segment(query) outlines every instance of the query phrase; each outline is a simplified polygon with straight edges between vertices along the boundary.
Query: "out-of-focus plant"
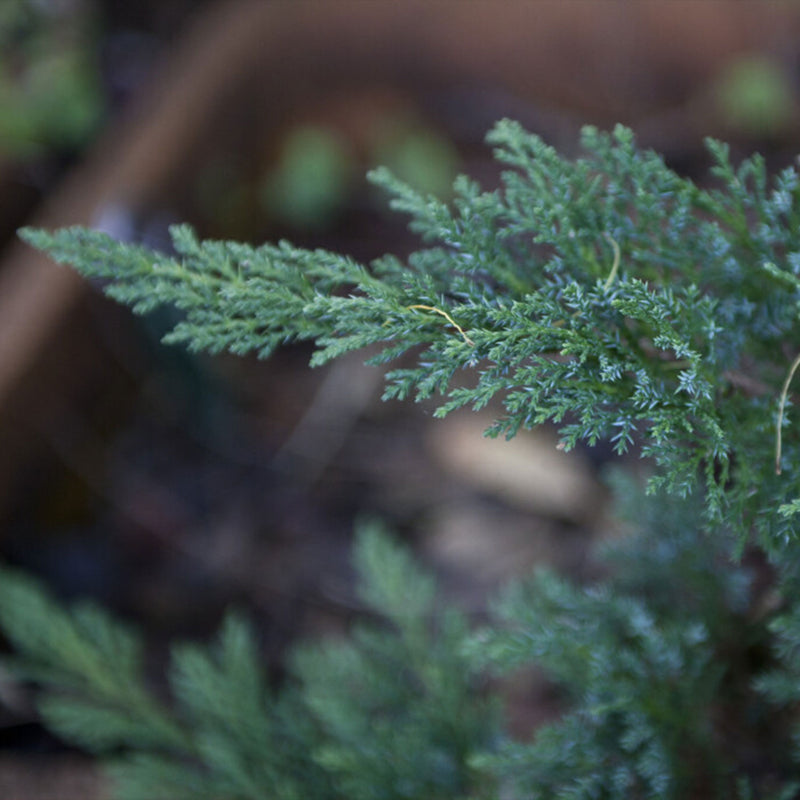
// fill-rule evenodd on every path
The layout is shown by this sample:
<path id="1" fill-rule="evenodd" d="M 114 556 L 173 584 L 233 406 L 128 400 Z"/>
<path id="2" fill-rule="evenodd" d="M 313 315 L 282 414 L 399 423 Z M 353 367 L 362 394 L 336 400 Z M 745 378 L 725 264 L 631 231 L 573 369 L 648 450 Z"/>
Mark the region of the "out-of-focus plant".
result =
<path id="1" fill-rule="evenodd" d="M 29 158 L 50 150 L 70 150 L 80 147 L 95 129 L 103 114 L 103 99 L 97 66 L 94 62 L 92 40 L 93 16 L 91 7 L 84 2 L 37 2 L 33 0 L 4 0 L 0 5 L 0 155 L 9 158 Z"/>
<path id="2" fill-rule="evenodd" d="M 796 103 L 789 77 L 776 60 L 765 56 L 748 55 L 733 60 L 726 65 L 714 82 L 713 95 L 723 123 L 733 131 L 748 136 L 767 137 L 784 134 L 796 115 Z"/>
<path id="3" fill-rule="evenodd" d="M 314 230 L 327 227 L 342 209 L 352 188 L 356 172 L 354 155 L 343 137 L 335 131 L 319 125 L 303 125 L 292 130 L 284 139 L 277 163 L 264 182 L 261 193 L 263 205 L 273 219 L 299 229 Z"/>
<path id="4" fill-rule="evenodd" d="M 445 197 L 451 196 L 453 181 L 457 174 L 459 163 L 458 155 L 452 142 L 432 127 L 412 122 L 381 129 L 375 137 L 373 163 L 383 164 L 397 177 L 422 193 Z"/>
<path id="5" fill-rule="evenodd" d="M 372 127 L 364 136 L 363 153 L 342 132 L 324 124 L 304 124 L 291 129 L 283 139 L 275 165 L 266 177 L 261 188 L 261 202 L 268 215 L 274 220 L 298 230 L 315 231 L 326 229 L 337 219 L 350 201 L 359 181 L 359 156 L 364 156 L 368 162 L 385 164 L 394 174 L 417 190 L 442 196 L 449 196 L 458 165 L 458 155 L 454 145 L 432 126 L 416 121 L 378 115 Z"/>

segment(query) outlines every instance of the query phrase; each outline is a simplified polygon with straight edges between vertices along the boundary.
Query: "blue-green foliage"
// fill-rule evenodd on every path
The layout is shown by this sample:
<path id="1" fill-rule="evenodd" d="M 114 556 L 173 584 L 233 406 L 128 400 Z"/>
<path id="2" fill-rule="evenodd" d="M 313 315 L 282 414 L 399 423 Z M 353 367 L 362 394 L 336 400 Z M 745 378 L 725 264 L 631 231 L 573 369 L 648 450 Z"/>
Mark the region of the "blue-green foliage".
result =
<path id="1" fill-rule="evenodd" d="M 356 800 L 439 798 L 443 800 L 470 796 L 475 787 L 475 776 L 468 763 L 469 757 L 489 742 L 497 727 L 497 717 L 477 689 L 476 671 L 460 650 L 468 630 L 462 614 L 436 606 L 434 581 L 419 571 L 406 552 L 384 535 L 366 529 L 357 537 L 355 555 L 361 578 L 359 593 L 366 605 L 393 623 L 390 631 L 359 624 L 348 641 L 312 644 L 296 652 L 292 665 L 305 690 L 305 703 L 321 726 L 324 738 L 312 756 L 330 772 L 340 796 Z"/>
<path id="2" fill-rule="evenodd" d="M 796 551 L 800 444 L 790 400 L 794 356 L 800 348 L 800 184 L 793 168 L 770 180 L 759 156 L 733 167 L 725 145 L 709 141 L 714 185 L 708 190 L 678 176 L 656 155 L 638 149 L 629 130 L 583 131 L 584 158 L 570 161 L 513 122 L 504 121 L 488 137 L 506 170 L 494 192 L 459 177 L 451 204 L 420 194 L 379 169 L 371 177 L 392 195 L 391 207 L 408 215 L 424 246 L 405 261 L 386 255 L 367 267 L 337 254 L 279 245 L 199 242 L 187 226 L 172 229 L 175 256 L 160 254 L 83 229 L 21 232 L 26 240 L 104 284 L 105 292 L 143 313 L 167 303 L 184 313 L 166 339 L 200 349 L 266 356 L 286 341 L 315 341 L 314 365 L 367 346 L 376 365 L 413 355 L 387 374 L 386 398 L 440 398 L 437 415 L 499 399 L 506 410 L 489 431 L 507 436 L 547 421 L 558 426 L 563 447 L 609 440 L 620 454 L 635 444 L 651 464 L 648 498 L 630 481 L 615 488 L 631 530 L 604 554 L 607 580 L 579 587 L 545 571 L 508 589 L 494 606 L 488 627 L 471 633 L 462 615 L 439 607 L 432 581 L 387 537 L 374 528 L 358 537 L 356 555 L 364 607 L 381 620 L 357 625 L 347 640 L 304 646 L 295 652 L 287 685 L 277 692 L 261 677 L 253 634 L 231 617 L 214 646 L 176 648 L 170 674 L 172 705 L 159 704 L 142 682 L 138 641 L 97 611 L 65 612 L 22 577 L 0 574 L 0 624 L 14 645 L 24 672 L 47 687 L 40 702 L 46 721 L 68 738 L 115 757 L 120 797 L 128 800 L 198 798 L 530 798 L 572 800 L 794 797 L 798 789 L 800 670 L 800 560 Z M 563 692 L 563 715 L 522 742 L 506 734 L 476 680 L 536 666 Z"/>
<path id="3" fill-rule="evenodd" d="M 47 697 L 42 706 L 56 731 L 90 749 L 111 749 L 124 742 L 143 747 L 180 748 L 184 743 L 183 733 L 162 715 L 158 702 L 143 688 L 141 645 L 132 632 L 95 606 L 79 606 L 68 612 L 42 591 L 36 582 L 23 575 L 4 569 L 0 583 L 0 616 L 4 635 L 13 643 L 24 643 L 24 659 L 15 665 L 23 677 L 59 687 L 64 693 L 59 703 Z M 125 713 L 115 714 L 116 707 L 125 708 Z"/>
<path id="4" fill-rule="evenodd" d="M 489 193 L 464 176 L 456 180 L 453 204 L 421 195 L 380 168 L 371 177 L 392 195 L 391 207 L 406 214 L 426 245 L 403 262 L 388 255 L 367 268 L 335 253 L 301 250 L 285 243 L 255 247 L 229 242 L 199 242 L 185 225 L 172 229 L 176 256 L 164 256 L 84 229 L 21 232 L 25 239 L 88 276 L 104 280 L 106 293 L 144 313 L 162 304 L 176 305 L 186 316 L 166 338 L 198 349 L 267 355 L 284 342 L 313 339 L 318 347 L 312 362 L 317 365 L 351 350 L 379 344 L 373 363 L 389 362 L 411 349 L 417 363 L 388 372 L 386 398 L 441 396 L 439 416 L 464 405 L 480 408 L 498 396 L 507 410 L 490 431 L 512 437 L 519 428 L 555 421 L 565 447 L 609 439 L 620 453 L 639 440 L 642 453 L 658 466 L 650 484 L 684 496 L 703 483 L 707 517 L 737 527 L 743 538 L 754 523 L 767 546 L 777 550 L 794 537 L 792 523 L 775 510 L 795 498 L 800 460 L 800 440 L 786 415 L 780 476 L 773 469 L 778 399 L 792 351 L 799 346 L 798 301 L 800 294 L 800 192 L 797 173 L 790 168 L 768 182 L 763 160 L 756 156 L 734 169 L 723 144 L 708 142 L 718 188 L 704 190 L 670 170 L 658 155 L 638 150 L 630 131 L 620 127 L 611 135 L 587 127 L 582 135 L 586 157 L 569 161 L 515 123 L 504 120 L 489 134 L 498 160 L 507 166 L 498 189 Z M 452 380 L 462 370 L 470 370 L 472 381 Z"/>
<path id="5" fill-rule="evenodd" d="M 105 757 L 120 800 L 252 799 L 264 797 L 265 788 L 275 798 L 327 797 L 325 776 L 306 759 L 302 723 L 288 707 L 288 701 L 271 696 L 249 626 L 236 616 L 229 616 L 212 647 L 184 646 L 174 649 L 170 680 L 176 703 L 173 711 L 147 688 L 142 669 L 142 644 L 138 636 L 94 606 L 80 606 L 68 611 L 31 579 L 4 568 L 0 574 L 0 626 L 18 653 L 8 666 L 22 677 L 34 680 L 48 690 L 39 697 L 39 709 L 48 726 L 61 737 Z"/>
<path id="6" fill-rule="evenodd" d="M 497 716 L 477 688 L 477 677 L 460 649 L 467 632 L 465 619 L 455 611 L 439 614 L 432 582 L 386 534 L 373 525 L 361 529 L 355 546 L 361 596 L 373 621 L 359 625 L 350 639 L 299 648 L 292 661 L 294 675 L 279 693 L 268 685 L 253 629 L 238 616 L 229 615 L 211 646 L 179 645 L 173 649 L 169 675 L 171 703 L 152 695 L 141 672 L 142 646 L 139 638 L 95 607 L 81 606 L 67 611 L 32 580 L 8 570 L 0 570 L 0 626 L 18 653 L 8 666 L 45 687 L 38 704 L 46 724 L 62 737 L 104 757 L 119 800 L 256 800 L 267 796 L 284 800 L 450 798 L 467 797 L 476 783 L 467 759 L 487 743 L 497 728 Z"/>
<path id="7" fill-rule="evenodd" d="M 793 610 L 773 621 L 761 611 L 752 568 L 731 563 L 724 534 L 695 527 L 699 509 L 659 497 L 647 499 L 629 484 L 630 531 L 604 552 L 608 579 L 581 588 L 545 571 L 506 589 L 492 606 L 489 624 L 472 631 L 461 613 L 442 605 L 431 577 L 420 570 L 406 551 L 375 525 L 363 526 L 356 537 L 355 560 L 364 615 L 347 637 L 300 645 L 289 659 L 289 676 L 278 689 L 267 684 L 253 629 L 235 614 L 228 617 L 211 645 L 175 645 L 168 674 L 171 700 L 155 697 L 141 674 L 141 641 L 117 622 L 87 605 L 66 611 L 30 579 L 0 570 L 0 624 L 17 651 L 9 666 L 40 684 L 39 706 L 46 724 L 65 738 L 97 753 L 109 771 L 119 800 L 306 798 L 322 800 L 395 800 L 516 797 L 557 800 L 793 797 L 800 758 L 792 733 L 800 740 L 800 727 L 790 710 L 800 698 L 800 624 Z M 505 733 L 497 701 L 489 690 L 505 674 L 534 666 L 561 689 L 562 716 L 521 741 Z"/>
<path id="8" fill-rule="evenodd" d="M 531 743 L 507 742 L 478 762 L 508 783 L 509 796 L 544 798 L 634 798 L 735 797 L 737 780 L 750 786 L 746 754 L 736 732 L 740 725 L 768 729 L 766 708 L 751 686 L 750 659 L 769 639 L 766 629 L 750 620 L 752 574 L 745 567 L 732 565 L 722 533 L 698 530 L 698 508 L 658 498 L 647 501 L 629 485 L 626 496 L 637 499 L 632 532 L 606 551 L 604 559 L 613 569 L 610 580 L 588 587 L 577 587 L 546 571 L 509 588 L 494 606 L 494 625 L 474 635 L 468 651 L 490 669 L 504 672 L 536 665 L 565 690 L 565 716 L 539 730 Z M 761 743 L 770 755 L 788 764 L 785 730 L 776 729 Z M 759 792 L 771 785 L 768 780 L 754 779 Z"/>

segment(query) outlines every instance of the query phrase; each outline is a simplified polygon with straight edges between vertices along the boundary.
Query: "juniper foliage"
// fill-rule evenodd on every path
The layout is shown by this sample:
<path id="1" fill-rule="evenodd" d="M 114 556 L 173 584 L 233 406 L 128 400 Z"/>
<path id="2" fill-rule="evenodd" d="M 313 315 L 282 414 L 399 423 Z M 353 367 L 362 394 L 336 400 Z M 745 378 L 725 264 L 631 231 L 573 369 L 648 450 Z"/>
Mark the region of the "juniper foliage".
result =
<path id="1" fill-rule="evenodd" d="M 648 501 L 632 487 L 626 497 L 637 498 L 630 534 L 603 554 L 613 578 L 580 588 L 545 570 L 508 588 L 493 605 L 488 624 L 471 632 L 462 613 L 441 606 L 433 581 L 379 525 L 363 526 L 356 537 L 355 556 L 364 615 L 348 639 L 302 643 L 289 659 L 290 678 L 277 690 L 266 683 L 253 627 L 231 614 L 211 645 L 175 645 L 169 670 L 170 698 L 156 697 L 141 672 L 141 639 L 98 609 L 83 605 L 66 610 L 31 579 L 6 568 L 0 570 L 0 625 L 17 652 L 7 666 L 40 685 L 39 708 L 46 725 L 66 739 L 96 753 L 107 767 L 118 800 L 252 800 L 266 796 L 326 800 L 526 797 L 547 800 L 659 798 L 792 798 L 798 790 L 800 724 L 796 715 L 800 631 L 796 610 L 770 618 L 755 615 L 757 593 L 752 568 L 731 563 L 725 534 L 698 530 L 696 509 L 678 507 L 663 495 Z M 562 715 L 524 742 L 505 732 L 499 700 L 490 689 L 503 675 L 535 667 L 562 689 Z"/>
<path id="2" fill-rule="evenodd" d="M 356 539 L 355 554 L 366 621 L 353 632 L 352 640 L 298 648 L 291 661 L 293 677 L 279 694 L 268 685 L 254 630 L 241 616 L 229 614 L 211 645 L 182 644 L 174 647 L 169 672 L 171 703 L 154 695 L 143 675 L 140 638 L 97 608 L 83 605 L 67 610 L 29 577 L 4 568 L 0 574 L 0 626 L 19 654 L 7 665 L 20 676 L 47 686 L 38 706 L 47 725 L 62 737 L 104 757 L 120 800 L 259 800 L 265 796 L 281 798 L 455 798 L 468 796 L 472 770 L 466 758 L 481 748 L 496 729 L 491 703 L 476 692 L 477 676 L 460 650 L 467 633 L 465 618 L 453 610 L 436 620 L 434 582 L 374 523 L 361 528 Z"/>
<path id="3" fill-rule="evenodd" d="M 755 523 L 764 546 L 773 549 L 794 538 L 792 519 L 775 511 L 795 509 L 799 439 L 786 414 L 777 420 L 781 387 L 800 339 L 797 323 L 800 290 L 800 187 L 796 170 L 788 169 L 769 182 L 763 159 L 756 156 L 733 168 L 725 145 L 709 141 L 718 188 L 704 189 L 677 175 L 656 154 L 639 150 L 630 131 L 619 126 L 611 136 L 590 127 L 582 132 L 586 156 L 571 162 L 514 122 L 503 121 L 489 135 L 497 158 L 507 166 L 500 188 L 487 192 L 466 177 L 457 178 L 453 204 L 419 194 L 381 168 L 370 177 L 392 195 L 391 207 L 410 216 L 410 226 L 427 244 L 404 263 L 389 255 L 367 267 L 335 253 L 302 250 L 285 243 L 255 247 L 233 242 L 199 242 L 186 225 L 171 229 L 176 256 L 167 256 L 87 230 L 22 231 L 23 238 L 88 276 L 106 281 L 105 292 L 142 314 L 169 303 L 185 314 L 165 339 L 200 351 L 268 354 L 286 341 L 313 340 L 318 348 L 311 363 L 319 365 L 346 352 L 377 344 L 383 349 L 369 361 L 382 365 L 412 350 L 417 363 L 388 371 L 385 398 L 440 398 L 439 417 L 463 405 L 479 409 L 498 396 L 506 409 L 489 433 L 513 436 L 518 429 L 555 421 L 565 447 L 608 439 L 621 454 L 638 440 L 642 454 L 658 466 L 650 482 L 685 497 L 703 480 L 707 518 L 736 526 L 743 538 Z M 774 468 L 777 425 L 783 434 L 778 476 Z M 471 373 L 471 386 L 453 380 L 461 370 Z"/>
<path id="4" fill-rule="evenodd" d="M 631 524 L 631 534 L 604 551 L 602 560 L 613 567 L 610 580 L 581 589 L 545 570 L 508 588 L 494 605 L 493 625 L 475 634 L 466 647 L 476 663 L 501 673 L 535 664 L 566 690 L 566 714 L 555 723 L 541 728 L 532 744 L 507 741 L 493 753 L 479 757 L 480 765 L 509 780 L 512 797 L 561 798 L 637 798 L 734 797 L 747 786 L 766 796 L 773 790 L 792 796 L 798 785 L 775 783 L 775 774 L 792 775 L 789 730 L 768 713 L 765 701 L 753 684 L 752 662 L 769 661 L 769 634 L 763 622 L 752 619 L 756 589 L 752 569 L 729 562 L 730 545 L 724 531 L 699 531 L 697 506 L 674 506 L 663 496 L 645 504 L 633 487 L 624 492 L 629 501 L 638 497 L 638 508 L 619 509 Z M 748 773 L 750 739 L 738 737 L 743 723 L 761 741 L 764 775 Z"/>
<path id="5" fill-rule="evenodd" d="M 198 240 L 186 225 L 173 228 L 174 255 L 162 254 L 85 229 L 23 230 L 23 238 L 103 285 L 105 292 L 141 313 L 169 304 L 183 313 L 166 340 L 201 350 L 268 355 L 287 341 L 314 341 L 313 365 L 370 346 L 374 365 L 404 360 L 388 372 L 385 398 L 438 398 L 437 416 L 499 400 L 504 410 L 488 433 L 512 437 L 520 428 L 553 423 L 565 449 L 608 439 L 619 454 L 635 446 L 650 466 L 647 497 L 630 481 L 618 481 L 616 494 L 631 531 L 603 558 L 611 578 L 583 588 L 547 572 L 509 588 L 494 606 L 488 626 L 472 633 L 460 614 L 438 608 L 432 583 L 380 532 L 361 536 L 357 546 L 363 601 L 389 627 L 364 622 L 346 642 L 303 646 L 293 658 L 293 676 L 280 693 L 265 685 L 251 632 L 235 617 L 226 623 L 215 646 L 178 648 L 173 659 L 171 706 L 154 699 L 137 670 L 138 642 L 97 611 L 65 612 L 25 579 L 4 573 L 0 589 L 0 624 L 17 648 L 22 669 L 43 685 L 42 714 L 63 735 L 115 757 L 121 798 L 380 797 L 487 797 L 576 798 L 793 797 L 798 790 L 800 729 L 797 718 L 800 636 L 796 603 L 800 581 L 796 520 L 800 443 L 789 398 L 800 346 L 800 185 L 794 168 L 770 178 L 760 156 L 732 166 L 726 145 L 709 140 L 713 186 L 704 188 L 675 174 L 656 154 L 639 150 L 629 129 L 583 130 L 584 157 L 570 161 L 513 122 L 503 121 L 488 136 L 505 168 L 498 188 L 488 191 L 463 176 L 456 181 L 452 203 L 421 195 L 380 169 L 372 175 L 423 242 L 405 262 L 387 255 L 366 266 L 338 254 L 292 247 Z M 475 681 L 536 666 L 563 690 L 563 715 L 524 742 L 510 736 Z"/>

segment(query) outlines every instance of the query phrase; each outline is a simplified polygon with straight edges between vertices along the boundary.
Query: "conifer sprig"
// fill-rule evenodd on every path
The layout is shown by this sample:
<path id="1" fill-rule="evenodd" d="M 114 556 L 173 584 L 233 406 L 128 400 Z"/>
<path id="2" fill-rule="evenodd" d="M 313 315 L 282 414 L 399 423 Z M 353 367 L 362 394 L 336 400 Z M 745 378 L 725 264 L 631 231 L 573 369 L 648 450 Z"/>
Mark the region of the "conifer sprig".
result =
<path id="1" fill-rule="evenodd" d="M 609 439 L 620 454 L 634 444 L 654 464 L 647 498 L 631 483 L 616 486 L 632 531 L 606 556 L 613 576 L 584 588 L 545 572 L 504 592 L 486 629 L 471 634 L 462 613 L 439 610 L 434 582 L 375 525 L 361 531 L 355 545 L 360 598 L 373 618 L 356 626 L 350 639 L 297 649 L 281 693 L 266 684 L 252 631 L 237 617 L 230 617 L 213 645 L 176 647 L 170 669 L 171 705 L 158 702 L 142 680 L 140 643 L 134 635 L 94 608 L 65 611 L 40 588 L 12 572 L 0 572 L 0 625 L 17 650 L 17 668 L 46 687 L 40 705 L 45 720 L 68 739 L 116 758 L 117 796 L 124 800 L 255 799 L 353 800 L 519 796 L 564 800 L 707 797 L 789 799 L 797 794 L 798 684 L 800 560 L 796 554 L 800 447 L 791 400 L 800 342 L 800 182 L 793 168 L 768 181 L 763 159 L 756 156 L 735 167 L 724 144 L 709 141 L 714 187 L 704 189 L 677 175 L 656 154 L 639 151 L 629 130 L 583 130 L 584 157 L 570 161 L 513 122 L 503 121 L 488 137 L 505 169 L 492 192 L 459 177 L 451 204 L 418 193 L 381 169 L 371 174 L 425 245 L 405 261 L 387 255 L 366 266 L 330 252 L 301 250 L 285 243 L 256 247 L 230 242 L 200 242 L 186 225 L 173 228 L 174 255 L 159 254 L 85 229 L 21 232 L 25 239 L 102 283 L 107 293 L 143 314 L 165 303 L 184 313 L 166 339 L 200 349 L 266 356 L 286 341 L 314 341 L 314 364 L 369 346 L 378 365 L 407 357 L 387 375 L 386 398 L 441 396 L 436 415 L 499 401 L 505 410 L 489 432 L 512 436 L 521 428 L 551 422 L 559 428 L 562 448 Z M 521 668 L 541 668 L 563 691 L 563 715 L 522 742 L 502 732 L 491 704 L 475 688 L 475 676 Z M 774 572 L 731 558 L 755 533 L 773 560 Z"/>
<path id="2" fill-rule="evenodd" d="M 458 612 L 438 613 L 433 580 L 376 524 L 362 526 L 357 536 L 355 560 L 366 620 L 349 639 L 299 647 L 291 659 L 292 675 L 278 693 L 269 685 L 254 631 L 240 616 L 229 614 L 210 645 L 184 644 L 174 646 L 168 674 L 171 699 L 154 697 L 141 670 L 142 638 L 94 606 L 62 607 L 38 582 L 7 569 L 0 569 L 0 627 L 15 647 L 16 656 L 5 663 L 24 678 L 36 680 L 44 690 L 38 699 L 42 717 L 53 732 L 101 757 L 111 776 L 116 800 L 299 800 L 372 800 L 376 795 L 408 800 L 423 796 L 445 800 L 469 796 L 475 776 L 468 759 L 496 735 L 498 719 L 491 705 L 476 688 L 476 673 L 461 652 L 468 625 Z"/>
<path id="3" fill-rule="evenodd" d="M 379 346 L 371 363 L 387 363 L 410 351 L 416 362 L 388 372 L 385 398 L 440 396 L 439 416 L 463 406 L 482 407 L 497 399 L 505 408 L 489 432 L 513 437 L 519 428 L 553 422 L 559 426 L 563 449 L 609 439 L 620 454 L 636 442 L 657 467 L 651 484 L 684 496 L 703 483 L 709 520 L 726 518 L 744 534 L 755 523 L 767 545 L 777 547 L 793 535 L 785 517 L 773 512 L 793 500 L 800 461 L 800 443 L 789 414 L 778 413 L 780 388 L 800 341 L 800 190 L 796 171 L 787 168 L 770 185 L 762 159 L 755 157 L 734 168 L 725 145 L 709 141 L 717 188 L 702 189 L 669 169 L 658 155 L 637 149 L 631 132 L 620 126 L 610 135 L 590 127 L 583 130 L 584 157 L 570 161 L 513 122 L 503 120 L 488 136 L 498 160 L 506 165 L 498 190 L 485 191 L 467 177 L 456 179 L 452 204 L 418 193 L 381 168 L 370 177 L 390 193 L 392 207 L 406 214 L 426 245 L 403 262 L 387 255 L 367 267 L 330 252 L 301 250 L 285 243 L 255 247 L 229 242 L 199 242 L 187 226 L 172 228 L 175 256 L 158 254 L 88 230 L 22 231 L 23 238 L 88 276 L 105 281 L 105 292 L 143 314 L 162 304 L 176 305 L 185 315 L 165 338 L 197 349 L 268 355 L 285 341 L 312 340 L 318 346 L 311 363 L 318 365 L 354 349 Z M 781 436 L 778 470 L 773 469 L 776 424 Z M 456 374 L 467 370 L 471 379 L 455 381 Z"/>

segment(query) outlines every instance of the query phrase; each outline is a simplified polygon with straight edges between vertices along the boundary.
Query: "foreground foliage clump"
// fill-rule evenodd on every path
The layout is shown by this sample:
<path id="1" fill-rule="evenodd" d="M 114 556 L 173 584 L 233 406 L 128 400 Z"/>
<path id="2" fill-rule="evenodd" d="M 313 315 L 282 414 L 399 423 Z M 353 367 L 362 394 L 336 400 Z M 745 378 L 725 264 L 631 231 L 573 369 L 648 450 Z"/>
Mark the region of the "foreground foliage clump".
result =
<path id="1" fill-rule="evenodd" d="M 488 432 L 512 437 L 520 428 L 553 423 L 565 449 L 609 440 L 619 454 L 635 446 L 651 468 L 646 495 L 632 480 L 617 478 L 615 495 L 631 532 L 606 555 L 611 578 L 582 588 L 546 572 L 508 589 L 483 630 L 471 630 L 458 612 L 439 608 L 431 582 L 382 531 L 363 530 L 355 546 L 365 604 L 377 618 L 355 630 L 347 643 L 305 645 L 294 658 L 292 676 L 279 691 L 265 683 L 250 628 L 235 616 L 226 621 L 215 646 L 175 648 L 169 704 L 155 699 L 140 675 L 138 640 L 95 609 L 63 610 L 24 577 L 4 573 L 0 588 L 0 624 L 17 650 L 17 668 L 42 683 L 41 713 L 59 733 L 108 757 L 121 798 L 383 797 L 387 798 L 520 797 L 550 798 L 793 797 L 800 777 L 798 554 L 800 443 L 789 399 L 800 343 L 800 180 L 792 168 L 771 179 L 757 155 L 734 168 L 724 144 L 709 142 L 716 188 L 702 188 L 671 171 L 656 154 L 639 151 L 629 130 L 583 131 L 584 158 L 568 160 L 508 120 L 498 124 L 489 137 L 506 169 L 495 192 L 459 177 L 451 204 L 417 193 L 381 169 L 371 177 L 392 194 L 392 207 L 408 215 L 424 246 L 405 262 L 388 255 L 366 267 L 338 254 L 279 245 L 199 242 L 187 226 L 173 228 L 174 257 L 82 229 L 21 232 L 29 242 L 104 284 L 105 292 L 143 313 L 168 303 L 184 313 L 166 340 L 198 349 L 266 355 L 295 339 L 315 341 L 314 365 L 370 345 L 376 365 L 407 357 L 387 375 L 386 398 L 440 398 L 437 415 L 499 399 L 505 411 Z M 564 715 L 523 743 L 506 734 L 489 678 L 536 665 L 564 688 Z"/>

